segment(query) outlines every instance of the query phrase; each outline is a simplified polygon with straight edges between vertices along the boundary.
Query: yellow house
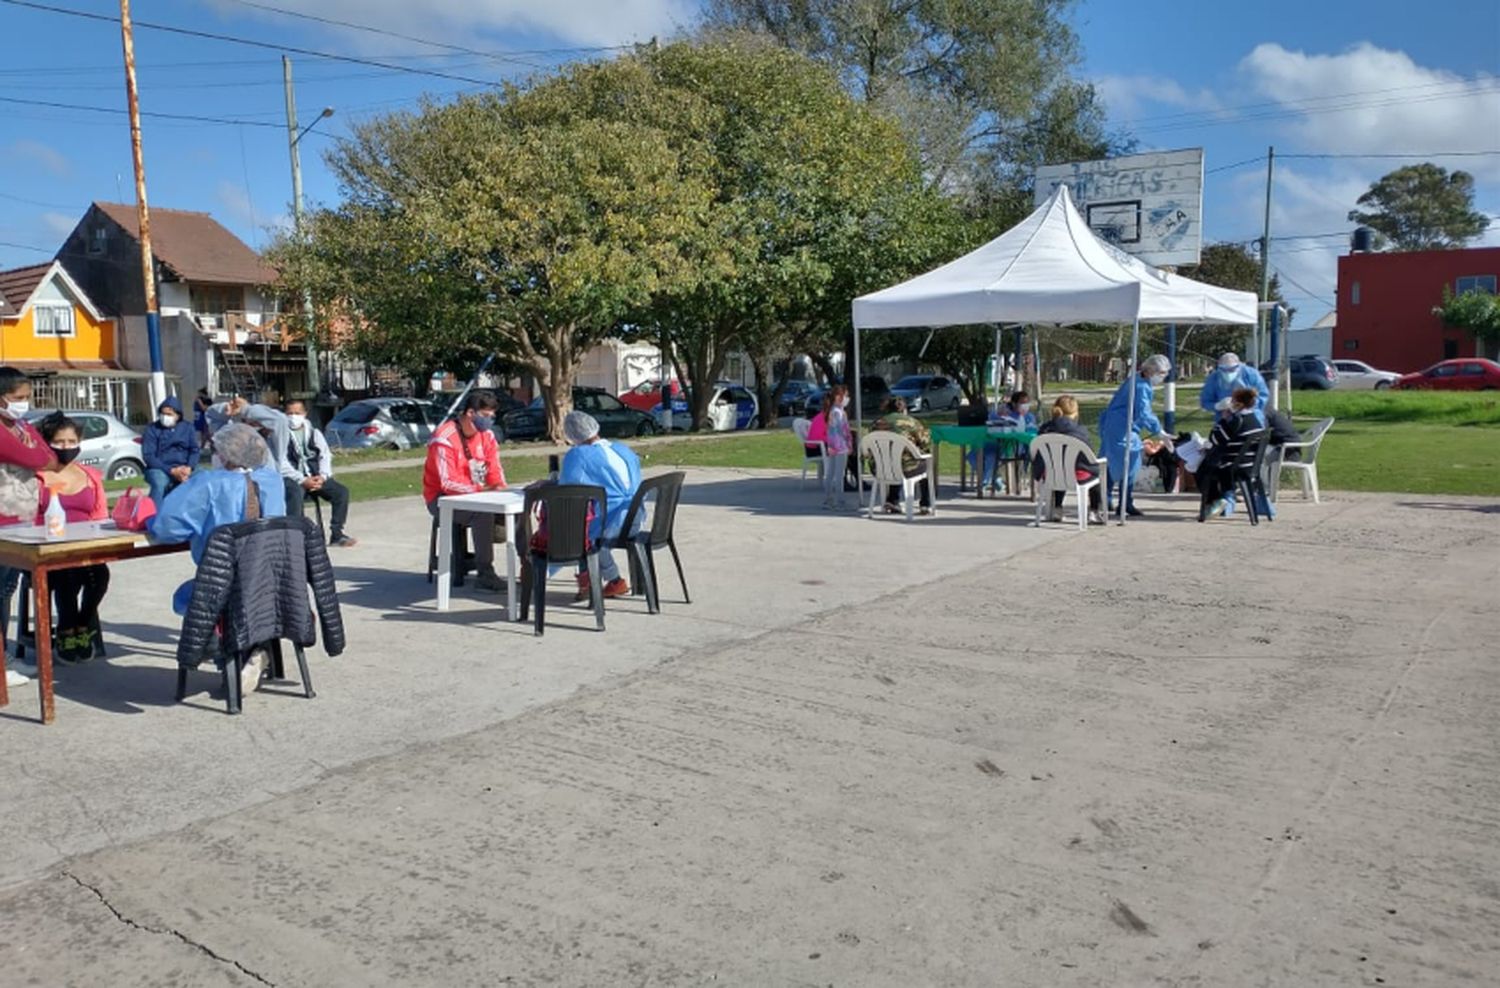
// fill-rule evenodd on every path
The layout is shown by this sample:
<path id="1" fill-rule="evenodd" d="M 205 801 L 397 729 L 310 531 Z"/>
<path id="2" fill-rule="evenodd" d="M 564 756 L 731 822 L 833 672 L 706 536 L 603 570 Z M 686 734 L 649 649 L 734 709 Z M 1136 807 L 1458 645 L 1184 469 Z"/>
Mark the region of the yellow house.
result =
<path id="1" fill-rule="evenodd" d="M 101 370 L 115 367 L 117 347 L 115 320 L 105 318 L 58 261 L 0 272 L 0 365 L 61 371 L 71 370 Z"/>

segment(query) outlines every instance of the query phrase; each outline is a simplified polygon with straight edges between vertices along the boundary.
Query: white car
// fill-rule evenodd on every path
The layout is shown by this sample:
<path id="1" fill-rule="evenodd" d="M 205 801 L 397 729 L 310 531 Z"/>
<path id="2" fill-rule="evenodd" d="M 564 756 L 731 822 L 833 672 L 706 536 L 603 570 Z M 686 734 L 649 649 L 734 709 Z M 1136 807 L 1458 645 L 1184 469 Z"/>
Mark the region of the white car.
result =
<path id="1" fill-rule="evenodd" d="M 760 427 L 758 400 L 753 392 L 740 385 L 722 381 L 714 383 L 704 426 L 709 431 L 719 431 L 754 430 Z M 672 431 L 683 431 L 689 426 L 690 414 L 686 396 L 673 398 L 672 407 Z M 658 427 L 665 430 L 665 410 L 659 403 L 653 411 Z"/>
<path id="2" fill-rule="evenodd" d="M 1334 387 L 1339 390 L 1388 390 L 1400 376 L 1396 373 L 1374 369 L 1362 361 L 1341 359 L 1332 361 L 1338 375 Z"/>

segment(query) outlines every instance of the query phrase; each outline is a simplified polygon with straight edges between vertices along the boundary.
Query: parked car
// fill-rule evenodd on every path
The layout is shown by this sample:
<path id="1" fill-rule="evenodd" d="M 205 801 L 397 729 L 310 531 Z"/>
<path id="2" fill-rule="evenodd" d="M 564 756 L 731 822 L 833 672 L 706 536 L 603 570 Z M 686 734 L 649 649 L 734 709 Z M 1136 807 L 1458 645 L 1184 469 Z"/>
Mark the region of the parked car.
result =
<path id="1" fill-rule="evenodd" d="M 950 410 L 958 408 L 962 399 L 962 389 L 949 378 L 939 375 L 919 374 L 905 376 L 890 389 L 890 395 L 905 399 L 908 411 L 915 412 L 934 410 Z"/>
<path id="2" fill-rule="evenodd" d="M 758 400 L 752 391 L 739 384 L 721 381 L 715 383 L 707 408 L 707 420 L 704 424 L 709 431 L 730 431 L 759 428 L 760 424 Z M 684 431 L 691 425 L 691 414 L 688 401 L 685 396 L 674 401 L 672 405 L 672 431 Z M 659 404 L 654 412 L 657 426 L 665 430 L 665 409 Z"/>
<path id="3" fill-rule="evenodd" d="M 627 406 L 618 398 L 601 389 L 573 388 L 573 407 L 594 417 L 599 423 L 601 435 L 611 439 L 653 435 L 660 431 L 652 415 Z M 504 436 L 512 440 L 540 439 L 546 436 L 546 412 L 541 396 L 528 404 L 505 413 L 497 428 L 503 427 Z"/>
<path id="4" fill-rule="evenodd" d="M 661 383 L 659 379 L 644 382 L 618 396 L 621 402 L 631 408 L 650 413 L 661 403 Z M 674 399 L 683 396 L 683 385 L 679 380 L 672 380 L 669 392 Z"/>
<path id="5" fill-rule="evenodd" d="M 1394 372 L 1377 370 L 1362 361 L 1345 359 L 1338 359 L 1333 361 L 1334 366 L 1338 372 L 1338 378 L 1335 387 L 1340 390 L 1354 390 L 1369 389 L 1382 390 L 1389 389 L 1401 375 Z"/>
<path id="6" fill-rule="evenodd" d="M 1291 388 L 1301 390 L 1311 389 L 1318 390 L 1328 390 L 1337 386 L 1339 373 L 1332 362 L 1316 356 L 1297 356 L 1288 359 Z M 1258 368 L 1269 382 L 1273 375 L 1275 367 L 1267 361 Z"/>
<path id="7" fill-rule="evenodd" d="M 874 414 L 879 412 L 887 398 L 891 396 L 891 390 L 884 378 L 877 375 L 865 375 L 860 378 L 862 409 L 866 414 Z M 805 415 L 810 417 L 820 413 L 823 399 L 827 389 L 822 387 L 806 400 Z M 851 404 L 853 400 L 853 394 L 851 389 Z"/>
<path id="8" fill-rule="evenodd" d="M 341 408 L 323 431 L 332 448 L 360 449 L 365 448 L 408 449 L 424 446 L 442 420 L 447 409 L 432 402 L 410 398 L 373 398 L 354 401 Z"/>
<path id="9" fill-rule="evenodd" d="M 143 477 L 145 468 L 142 452 L 141 437 L 136 431 L 112 414 L 91 410 L 66 410 L 62 413 L 78 423 L 81 433 L 80 451 L 77 462 L 97 469 L 107 479 L 113 480 Z M 47 416 L 55 413 L 57 409 L 33 409 L 24 416 L 34 426 Z"/>
<path id="10" fill-rule="evenodd" d="M 1442 361 L 1420 372 L 1401 376 L 1394 386 L 1400 389 L 1462 390 L 1491 390 L 1500 388 L 1500 363 L 1482 358 L 1461 358 Z"/>
<path id="11" fill-rule="evenodd" d="M 778 416 L 798 416 L 804 414 L 808 397 L 818 390 L 816 385 L 811 382 L 803 380 L 789 380 L 785 384 L 778 402 L 777 412 Z"/>

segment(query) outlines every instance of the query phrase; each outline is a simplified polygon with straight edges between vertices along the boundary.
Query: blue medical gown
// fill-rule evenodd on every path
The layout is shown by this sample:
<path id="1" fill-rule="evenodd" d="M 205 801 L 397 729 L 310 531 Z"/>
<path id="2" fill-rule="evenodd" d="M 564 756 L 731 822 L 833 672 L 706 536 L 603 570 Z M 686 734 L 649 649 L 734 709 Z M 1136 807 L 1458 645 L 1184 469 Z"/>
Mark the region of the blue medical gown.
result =
<path id="1" fill-rule="evenodd" d="M 1127 415 L 1130 406 L 1132 381 L 1128 379 L 1120 385 L 1101 416 L 1099 426 L 1102 447 L 1107 459 L 1109 481 L 1112 486 L 1123 480 L 1127 491 L 1133 489 L 1135 476 L 1139 469 L 1142 448 L 1139 433 L 1142 428 L 1153 433 L 1160 433 L 1163 428 L 1151 409 L 1154 390 L 1149 380 L 1137 376 L 1134 380 L 1135 397 L 1132 430 L 1127 437 Z M 1127 454 L 1129 467 L 1127 472 Z"/>
<path id="2" fill-rule="evenodd" d="M 614 538 L 620 533 L 631 501 L 640 485 L 641 475 L 639 459 L 633 451 L 623 444 L 600 440 L 594 443 L 575 446 L 564 456 L 559 473 L 559 482 L 563 484 L 593 485 L 604 488 L 606 495 L 605 515 L 602 521 L 602 534 L 605 538 Z M 592 535 L 595 539 L 602 535 L 597 522 Z"/>
<path id="3" fill-rule="evenodd" d="M 1251 388 L 1258 393 L 1257 410 L 1263 410 L 1269 399 L 1268 385 L 1262 375 L 1253 367 L 1242 362 L 1236 373 L 1229 377 L 1217 370 L 1210 372 L 1199 393 L 1200 406 L 1203 410 L 1213 412 L 1220 401 L 1231 396 L 1234 390 L 1241 388 Z"/>
<path id="4" fill-rule="evenodd" d="M 243 472 L 235 470 L 199 470 L 165 496 L 156 514 L 148 523 L 148 530 L 154 542 L 167 544 L 189 542 L 191 556 L 195 564 L 200 562 L 209 537 L 219 526 L 244 521 L 246 504 L 246 490 Z M 262 517 L 280 517 L 286 514 L 285 490 L 280 474 L 273 465 L 266 465 L 250 473 L 257 487 Z M 173 606 L 176 613 L 185 615 L 194 584 L 189 580 L 179 587 L 173 595 Z"/>

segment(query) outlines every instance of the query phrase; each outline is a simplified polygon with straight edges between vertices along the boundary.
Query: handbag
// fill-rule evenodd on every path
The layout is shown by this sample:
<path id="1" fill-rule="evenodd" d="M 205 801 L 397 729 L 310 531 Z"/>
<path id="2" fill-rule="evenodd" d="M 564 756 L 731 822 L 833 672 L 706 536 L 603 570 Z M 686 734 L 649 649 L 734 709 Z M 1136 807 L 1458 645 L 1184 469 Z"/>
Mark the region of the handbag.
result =
<path id="1" fill-rule="evenodd" d="M 29 520 L 36 514 L 40 486 L 34 472 L 11 464 L 0 464 L 0 515 Z"/>
<path id="2" fill-rule="evenodd" d="M 156 506 L 149 496 L 137 492 L 134 486 L 128 488 L 117 500 L 112 510 L 111 517 L 119 529 L 127 531 L 145 531 L 148 520 L 156 515 Z"/>

